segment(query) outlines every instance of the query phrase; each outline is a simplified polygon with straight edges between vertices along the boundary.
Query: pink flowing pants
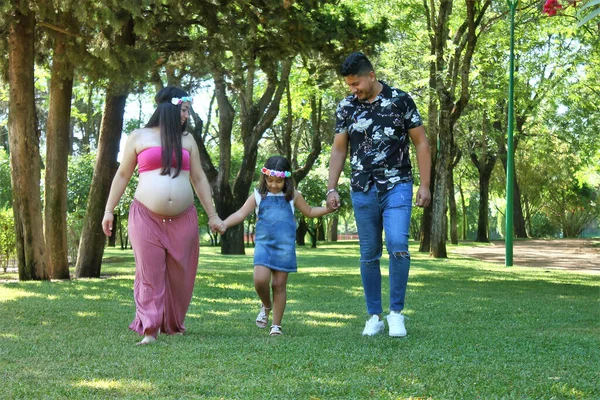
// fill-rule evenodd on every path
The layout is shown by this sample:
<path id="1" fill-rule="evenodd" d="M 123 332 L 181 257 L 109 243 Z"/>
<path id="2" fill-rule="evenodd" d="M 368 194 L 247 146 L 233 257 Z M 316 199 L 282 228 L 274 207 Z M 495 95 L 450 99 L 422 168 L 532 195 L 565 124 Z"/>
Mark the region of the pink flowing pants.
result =
<path id="1" fill-rule="evenodd" d="M 134 296 L 136 307 L 136 315 L 129 328 L 141 335 L 157 336 L 159 332 L 170 334 L 185 332 L 184 321 L 192 296 L 198 264 L 199 248 L 198 217 L 196 209 L 193 205 L 181 214 L 174 217 L 165 217 L 153 213 L 138 200 L 134 199 L 129 211 L 129 234 L 134 253 L 136 264 L 134 287 Z"/>

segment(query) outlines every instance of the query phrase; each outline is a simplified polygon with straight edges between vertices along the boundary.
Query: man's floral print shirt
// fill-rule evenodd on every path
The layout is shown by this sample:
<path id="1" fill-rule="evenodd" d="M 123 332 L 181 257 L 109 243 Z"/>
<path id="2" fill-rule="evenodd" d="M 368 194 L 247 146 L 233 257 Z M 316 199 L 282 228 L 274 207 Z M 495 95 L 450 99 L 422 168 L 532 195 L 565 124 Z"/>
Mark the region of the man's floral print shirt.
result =
<path id="1" fill-rule="evenodd" d="M 353 191 L 368 191 L 374 182 L 379 193 L 384 193 L 394 187 L 398 182 L 412 182 L 412 174 L 409 153 L 410 141 L 408 130 L 422 125 L 422 119 L 411 96 L 407 93 L 381 82 L 384 87 L 373 103 L 359 101 L 354 95 L 348 96 L 337 105 L 335 134 L 348 133 L 350 145 L 350 163 L 352 168 L 351 187 Z"/>

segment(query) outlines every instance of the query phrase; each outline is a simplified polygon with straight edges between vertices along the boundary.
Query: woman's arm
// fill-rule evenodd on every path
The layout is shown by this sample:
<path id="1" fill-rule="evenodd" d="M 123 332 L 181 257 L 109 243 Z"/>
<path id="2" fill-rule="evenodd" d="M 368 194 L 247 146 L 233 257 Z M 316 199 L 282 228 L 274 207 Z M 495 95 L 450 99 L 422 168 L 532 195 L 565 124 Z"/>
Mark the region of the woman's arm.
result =
<path id="1" fill-rule="evenodd" d="M 136 144 L 137 140 L 137 131 L 133 131 L 127 139 L 120 165 L 113 179 L 105 208 L 105 212 L 102 224 L 103 231 L 107 236 L 111 236 L 112 232 L 114 217 L 113 213 L 114 209 L 118 204 L 134 172 L 137 162 Z"/>
<path id="2" fill-rule="evenodd" d="M 312 218 L 316 218 L 325 215 L 330 212 L 326 207 L 312 207 L 306 202 L 301 193 L 296 190 L 295 189 L 294 205 L 301 213 L 307 217 Z"/>
<path id="3" fill-rule="evenodd" d="M 190 180 L 196 194 L 209 218 L 209 226 L 213 232 L 218 230 L 222 222 L 217 213 L 216 208 L 213 203 L 211 187 L 205 174 L 202 168 L 198 149 L 196 144 L 191 135 L 187 141 L 192 150 L 190 153 Z"/>

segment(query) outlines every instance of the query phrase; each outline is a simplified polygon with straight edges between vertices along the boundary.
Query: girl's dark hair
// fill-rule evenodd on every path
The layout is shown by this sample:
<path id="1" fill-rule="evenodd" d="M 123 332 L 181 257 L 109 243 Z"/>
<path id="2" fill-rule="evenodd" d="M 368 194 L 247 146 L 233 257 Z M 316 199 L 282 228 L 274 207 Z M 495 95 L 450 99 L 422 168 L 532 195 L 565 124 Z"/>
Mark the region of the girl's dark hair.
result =
<path id="1" fill-rule="evenodd" d="M 265 162 L 264 167 L 271 170 L 282 171 L 287 171 L 291 172 L 291 164 L 285 157 L 281 156 L 272 156 Z M 292 176 L 284 178 L 284 186 L 282 192 L 284 193 L 286 201 L 291 201 L 294 197 L 294 191 L 295 185 Z M 266 175 L 262 173 L 261 174 L 257 190 L 261 194 L 262 198 L 265 198 L 268 192 L 268 189 L 266 181 Z"/>
<path id="2" fill-rule="evenodd" d="M 368 74 L 374 70 L 372 65 L 366 55 L 361 52 L 354 52 L 348 56 L 342 64 L 340 70 L 340 74 L 344 77 L 351 75 L 356 75 L 360 76 Z"/>
<path id="3" fill-rule="evenodd" d="M 181 171 L 182 161 L 182 134 L 185 130 L 187 123 L 181 124 L 181 104 L 175 105 L 171 103 L 171 98 L 181 98 L 189 96 L 183 89 L 172 86 L 168 86 L 158 91 L 155 97 L 157 108 L 145 126 L 146 128 L 159 126 L 160 130 L 162 153 L 162 162 L 161 175 L 170 175 L 173 155 L 176 157 L 176 171 L 172 178 L 177 177 Z"/>

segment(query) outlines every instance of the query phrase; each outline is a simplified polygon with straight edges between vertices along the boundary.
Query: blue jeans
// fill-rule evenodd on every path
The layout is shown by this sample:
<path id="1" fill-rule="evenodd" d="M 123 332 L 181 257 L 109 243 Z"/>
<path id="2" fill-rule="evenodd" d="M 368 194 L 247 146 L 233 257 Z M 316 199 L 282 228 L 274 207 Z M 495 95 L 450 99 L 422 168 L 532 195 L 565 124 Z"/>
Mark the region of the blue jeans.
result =
<path id="1" fill-rule="evenodd" d="M 409 229 L 412 206 L 412 182 L 396 184 L 389 192 L 379 195 L 374 185 L 366 192 L 351 192 L 351 196 L 359 235 L 360 255 L 360 269 L 368 314 L 373 315 L 382 313 L 380 259 L 382 255 L 382 232 L 385 232 L 386 246 L 389 256 L 390 311 L 399 311 L 403 310 L 410 265 L 410 255 L 408 249 Z"/>

